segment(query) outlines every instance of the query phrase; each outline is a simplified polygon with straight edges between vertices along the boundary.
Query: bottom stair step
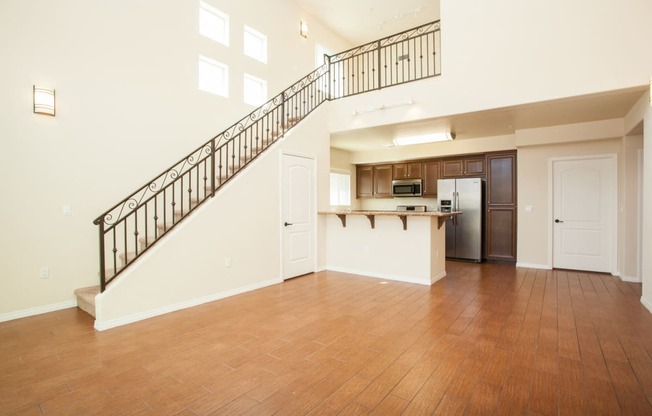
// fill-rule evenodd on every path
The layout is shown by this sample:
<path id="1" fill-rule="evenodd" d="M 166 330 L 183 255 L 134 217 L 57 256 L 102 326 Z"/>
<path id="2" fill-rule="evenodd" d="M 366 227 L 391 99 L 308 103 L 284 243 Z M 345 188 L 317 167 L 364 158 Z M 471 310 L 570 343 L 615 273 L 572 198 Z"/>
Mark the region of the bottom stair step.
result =
<path id="1" fill-rule="evenodd" d="M 91 286 L 93 287 L 88 287 L 76 289 L 74 293 L 77 299 L 77 306 L 82 310 L 92 316 L 96 318 L 95 311 L 95 297 L 100 291 L 100 286 Z"/>

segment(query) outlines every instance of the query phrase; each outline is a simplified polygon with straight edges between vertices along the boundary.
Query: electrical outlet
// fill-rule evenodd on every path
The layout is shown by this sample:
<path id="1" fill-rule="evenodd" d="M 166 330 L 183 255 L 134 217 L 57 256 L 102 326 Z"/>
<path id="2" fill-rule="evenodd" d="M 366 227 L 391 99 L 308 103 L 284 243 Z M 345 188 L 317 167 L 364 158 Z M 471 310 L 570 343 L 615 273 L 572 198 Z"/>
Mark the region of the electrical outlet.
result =
<path id="1" fill-rule="evenodd" d="M 63 215 L 66 216 L 70 216 L 71 214 L 71 206 L 69 205 L 63 205 L 62 210 Z"/>
<path id="2" fill-rule="evenodd" d="M 45 279 L 49 278 L 49 268 L 47 267 L 41 267 L 40 270 L 39 275 L 41 279 Z"/>
<path id="3" fill-rule="evenodd" d="M 232 259 L 230 257 L 226 257 L 225 260 L 225 266 L 226 268 L 230 268 L 232 265 Z"/>

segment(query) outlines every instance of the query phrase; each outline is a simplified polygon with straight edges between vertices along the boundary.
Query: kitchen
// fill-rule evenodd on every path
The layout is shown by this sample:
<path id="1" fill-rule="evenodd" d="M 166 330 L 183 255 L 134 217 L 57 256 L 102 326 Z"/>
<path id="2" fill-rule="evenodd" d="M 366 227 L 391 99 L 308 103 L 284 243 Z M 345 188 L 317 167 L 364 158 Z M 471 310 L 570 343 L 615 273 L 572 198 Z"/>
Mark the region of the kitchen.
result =
<path id="1" fill-rule="evenodd" d="M 398 280 L 411 281 L 409 276 L 402 276 L 401 268 L 395 268 L 395 273 L 388 277 L 379 263 L 401 263 L 418 262 L 420 257 L 413 252 L 430 241 L 430 249 L 421 254 L 422 261 L 452 258 L 478 262 L 486 260 L 515 263 L 516 257 L 516 152 L 512 150 L 497 151 L 408 160 L 392 160 L 390 155 L 381 163 L 351 163 L 355 153 L 340 149 L 331 148 L 331 172 L 351 173 L 351 206 L 332 206 L 332 213 L 357 213 L 361 215 L 347 215 L 347 228 L 357 226 L 357 233 L 366 233 L 366 241 L 350 230 L 345 238 L 332 238 L 342 232 L 343 225 L 332 215 L 327 215 L 327 230 L 329 237 L 329 268 Z M 394 218 L 392 225 L 391 217 L 398 215 L 396 210 L 423 211 L 422 215 L 436 216 L 441 211 L 456 211 L 457 206 L 463 214 L 446 219 L 447 235 L 441 235 L 425 220 L 407 216 L 407 229 L 403 230 Z M 474 183 L 476 196 L 475 208 L 463 204 L 468 191 L 440 188 L 456 184 Z M 383 223 L 388 229 L 381 228 L 376 214 L 375 234 L 370 232 L 370 223 L 360 216 L 370 211 L 387 214 Z M 456 244 L 455 229 L 472 222 L 474 231 L 457 230 L 457 240 L 475 240 L 471 248 Z M 404 234 L 416 227 L 427 229 L 426 235 L 410 236 Z M 429 279 L 420 279 L 419 283 L 433 284 L 437 277 L 432 273 Z M 436 241 L 442 237 L 442 245 Z M 338 267 L 344 263 L 349 267 Z"/>

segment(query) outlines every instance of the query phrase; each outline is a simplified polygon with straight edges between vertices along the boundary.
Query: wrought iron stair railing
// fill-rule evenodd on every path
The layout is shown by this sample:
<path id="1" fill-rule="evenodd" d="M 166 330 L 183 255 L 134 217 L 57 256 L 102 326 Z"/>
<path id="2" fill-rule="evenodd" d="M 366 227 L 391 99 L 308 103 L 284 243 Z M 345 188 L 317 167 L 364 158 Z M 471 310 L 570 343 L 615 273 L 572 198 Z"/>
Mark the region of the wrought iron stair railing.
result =
<path id="1" fill-rule="evenodd" d="M 440 47 L 440 21 L 436 21 L 330 56 L 325 55 L 325 64 L 309 74 L 227 129 L 199 147 L 95 219 L 93 223 L 99 227 L 100 291 L 104 291 L 107 285 L 162 237 L 191 213 L 265 150 L 325 101 L 332 100 L 435 76 L 441 74 Z"/>

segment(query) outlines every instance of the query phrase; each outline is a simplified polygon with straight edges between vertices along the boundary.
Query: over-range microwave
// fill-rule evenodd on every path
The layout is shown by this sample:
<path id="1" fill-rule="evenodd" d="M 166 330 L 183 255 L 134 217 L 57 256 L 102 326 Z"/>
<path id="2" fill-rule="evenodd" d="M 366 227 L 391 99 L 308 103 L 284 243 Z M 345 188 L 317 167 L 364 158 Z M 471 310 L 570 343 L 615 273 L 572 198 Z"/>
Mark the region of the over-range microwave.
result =
<path id="1" fill-rule="evenodd" d="M 409 180 L 396 180 L 392 181 L 392 196 L 397 197 L 422 196 L 422 179 L 411 179 Z"/>

